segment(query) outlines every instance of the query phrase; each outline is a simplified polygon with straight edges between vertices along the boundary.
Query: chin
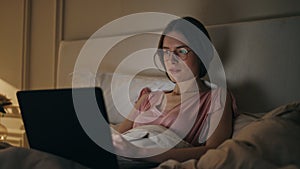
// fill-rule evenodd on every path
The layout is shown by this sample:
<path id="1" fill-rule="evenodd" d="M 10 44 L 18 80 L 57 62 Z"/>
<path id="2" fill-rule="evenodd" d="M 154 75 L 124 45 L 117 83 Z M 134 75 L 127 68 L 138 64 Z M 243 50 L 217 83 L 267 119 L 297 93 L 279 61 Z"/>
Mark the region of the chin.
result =
<path id="1" fill-rule="evenodd" d="M 191 79 L 194 77 L 190 77 L 190 78 L 181 74 L 169 74 L 170 79 L 175 83 L 180 82 L 178 83 L 183 82 Z"/>

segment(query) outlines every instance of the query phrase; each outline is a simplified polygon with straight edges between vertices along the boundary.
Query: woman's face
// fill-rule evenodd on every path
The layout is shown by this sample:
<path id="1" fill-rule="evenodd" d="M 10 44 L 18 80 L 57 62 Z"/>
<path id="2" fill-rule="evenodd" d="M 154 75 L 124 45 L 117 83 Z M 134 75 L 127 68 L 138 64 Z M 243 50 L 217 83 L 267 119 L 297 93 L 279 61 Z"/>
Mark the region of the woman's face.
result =
<path id="1" fill-rule="evenodd" d="M 164 51 L 171 51 L 171 53 L 168 58 L 164 56 L 164 61 L 166 69 L 167 72 L 172 81 L 177 82 L 181 82 L 189 80 L 193 78 L 198 75 L 199 75 L 199 65 L 200 67 L 199 59 L 195 53 L 188 47 L 188 43 L 185 37 L 180 33 L 178 33 L 173 31 L 168 33 L 167 33 L 165 37 L 163 42 L 163 46 L 162 46 Z M 185 59 L 182 59 L 173 55 L 172 55 L 174 51 L 178 51 L 173 54 L 179 55 L 180 49 L 186 49 L 187 52 L 186 57 L 182 57 Z"/>

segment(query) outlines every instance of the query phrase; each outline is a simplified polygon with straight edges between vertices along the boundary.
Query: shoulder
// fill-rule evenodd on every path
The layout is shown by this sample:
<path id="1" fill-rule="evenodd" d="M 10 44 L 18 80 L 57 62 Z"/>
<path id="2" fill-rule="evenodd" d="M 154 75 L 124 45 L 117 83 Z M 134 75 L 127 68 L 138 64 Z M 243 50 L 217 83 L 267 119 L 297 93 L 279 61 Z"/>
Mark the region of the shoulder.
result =
<path id="1" fill-rule="evenodd" d="M 154 91 L 147 87 L 146 87 L 142 89 L 141 90 L 138 97 L 137 102 L 142 101 L 140 100 L 145 101 L 145 100 L 148 101 L 152 99 L 159 98 L 163 95 L 164 92 L 160 90 Z"/>
<path id="2" fill-rule="evenodd" d="M 144 87 L 146 88 L 143 88 L 140 92 L 141 95 L 146 94 L 147 94 L 151 93 L 151 89 L 148 87 Z"/>
<path id="3" fill-rule="evenodd" d="M 233 94 L 230 90 L 230 89 L 223 87 L 213 87 L 208 93 L 207 91 L 207 95 L 211 97 L 207 97 L 211 104 L 211 113 L 220 109 L 224 109 L 226 107 L 231 107 L 232 113 L 233 111 L 234 116 L 238 115 L 237 105 L 236 104 L 236 100 Z"/>
<path id="4" fill-rule="evenodd" d="M 220 101 L 219 101 L 222 107 L 227 107 L 233 115 L 235 117 L 239 114 L 238 111 L 237 105 L 236 103 L 236 99 L 234 95 L 230 89 L 226 88 L 227 89 L 223 88 L 218 88 L 216 92 L 217 94 L 218 92 L 219 97 L 218 97 Z"/>
<path id="5" fill-rule="evenodd" d="M 147 87 L 146 87 L 144 88 L 140 91 L 140 92 L 137 100 L 141 100 L 140 99 L 145 97 L 149 95 L 151 93 L 151 89 Z"/>
<path id="6" fill-rule="evenodd" d="M 148 87 L 146 87 L 142 89 L 141 90 L 139 94 L 139 97 L 138 98 L 147 96 L 149 97 L 160 96 L 164 94 L 165 93 L 169 92 L 170 91 L 156 90 L 152 90 Z"/>

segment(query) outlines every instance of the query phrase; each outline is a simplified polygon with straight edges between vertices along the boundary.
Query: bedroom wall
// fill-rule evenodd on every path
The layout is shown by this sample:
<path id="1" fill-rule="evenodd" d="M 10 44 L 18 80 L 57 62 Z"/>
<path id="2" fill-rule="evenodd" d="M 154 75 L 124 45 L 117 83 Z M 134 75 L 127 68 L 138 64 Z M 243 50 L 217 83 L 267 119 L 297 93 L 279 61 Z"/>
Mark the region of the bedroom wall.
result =
<path id="1" fill-rule="evenodd" d="M 0 31 L 0 93 L 1 93 L 12 99 L 13 103 L 16 103 L 15 94 L 16 90 L 22 88 L 23 84 L 23 74 L 24 66 L 23 68 L 24 48 L 24 42 L 25 38 L 24 35 L 25 29 L 24 25 L 26 12 L 25 8 L 26 4 L 24 1 L 16 0 L 10 1 L 0 1 L 0 24 L 1 22 Z"/>
<path id="2" fill-rule="evenodd" d="M 63 40 L 71 40 L 86 39 L 99 28 L 112 20 L 125 15 L 140 12 L 164 12 L 179 16 L 184 16 L 189 15 L 200 19 L 205 25 L 209 26 L 239 22 L 272 18 L 277 18 L 287 16 L 299 15 L 300 11 L 300 2 L 297 0 L 227 0 L 223 1 L 213 0 L 163 0 L 165 1 L 157 0 L 148 1 L 132 0 L 128 1 L 118 0 L 105 1 L 89 0 L 84 1 L 80 0 L 65 0 L 64 7 L 64 17 Z"/>
<path id="3" fill-rule="evenodd" d="M 57 68 L 59 43 L 62 41 L 68 41 L 86 39 L 102 26 L 109 22 L 122 16 L 137 12 L 155 11 L 160 12 L 164 12 L 180 16 L 190 15 L 202 20 L 204 24 L 211 28 L 223 25 L 235 23 L 241 23 L 249 21 L 256 21 L 296 16 L 300 16 L 300 0 L 228 0 L 224 1 L 210 0 L 167 0 L 161 1 L 157 0 L 149 1 L 133 0 L 129 1 L 117 0 L 103 1 L 105 0 L 26 0 L 5 0 L 0 2 L 0 14 L 1 20 L 0 35 L 1 45 L 0 56 L 1 60 L 6 60 L 0 62 L 0 77 L 18 89 L 56 88 L 57 84 Z M 226 37 L 220 37 L 220 39 L 226 39 Z"/>
<path id="4" fill-rule="evenodd" d="M 56 74 L 57 50 L 57 46 L 59 42 L 59 38 L 60 32 L 58 27 L 59 19 L 59 15 L 60 1 L 52 0 L 42 0 L 44 1 L 36 0 L 29 0 L 30 6 L 30 25 L 29 36 L 30 40 L 28 49 L 30 53 L 28 57 L 29 61 L 29 70 L 27 78 L 28 84 L 27 88 L 33 89 L 42 88 L 53 88 L 55 85 Z"/>
<path id="5" fill-rule="evenodd" d="M 190 15 L 200 19 L 209 27 L 218 25 L 248 21 L 253 21 L 265 19 L 278 18 L 290 16 L 295 16 L 300 14 L 300 1 L 296 0 L 242 0 L 244 1 L 236 0 L 217 1 L 215 0 L 192 0 L 186 1 L 180 0 L 150 1 L 130 0 L 132 1 L 114 0 L 109 1 L 99 0 L 46 0 L 42 1 L 34 0 L 28 0 L 31 4 L 31 36 L 36 38 L 31 46 L 31 62 L 28 88 L 38 88 L 53 87 L 57 84 L 56 79 L 57 74 L 56 70 L 58 45 L 59 41 L 66 41 L 86 39 L 102 26 L 109 22 L 122 16 L 137 12 L 155 11 L 160 12 L 164 12 L 180 16 Z"/>

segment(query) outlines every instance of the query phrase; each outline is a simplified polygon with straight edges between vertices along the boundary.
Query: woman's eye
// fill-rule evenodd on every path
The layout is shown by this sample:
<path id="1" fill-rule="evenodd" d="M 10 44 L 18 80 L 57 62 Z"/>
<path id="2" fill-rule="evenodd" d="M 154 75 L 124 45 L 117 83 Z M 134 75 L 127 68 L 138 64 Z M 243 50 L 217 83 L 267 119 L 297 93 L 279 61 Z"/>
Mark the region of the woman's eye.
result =
<path id="1" fill-rule="evenodd" d="M 180 48 L 179 50 L 178 48 L 178 53 L 181 54 L 187 54 L 188 52 L 188 50 L 184 48 Z"/>
<path id="2" fill-rule="evenodd" d="M 170 51 L 168 50 L 163 50 L 163 53 L 166 54 L 166 55 L 170 53 Z"/>

